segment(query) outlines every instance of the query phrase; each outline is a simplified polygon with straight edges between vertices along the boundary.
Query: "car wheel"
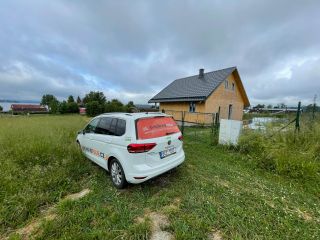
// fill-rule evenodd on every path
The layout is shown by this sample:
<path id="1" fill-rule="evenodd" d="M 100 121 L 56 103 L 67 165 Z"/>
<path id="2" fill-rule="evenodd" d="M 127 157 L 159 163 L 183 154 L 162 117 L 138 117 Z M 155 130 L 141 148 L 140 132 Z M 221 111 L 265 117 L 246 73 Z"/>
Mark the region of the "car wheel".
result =
<path id="1" fill-rule="evenodd" d="M 124 171 L 121 165 L 117 159 L 112 159 L 110 165 L 110 172 L 111 180 L 114 186 L 119 189 L 125 188 L 127 184 L 127 180 L 126 182 Z"/>

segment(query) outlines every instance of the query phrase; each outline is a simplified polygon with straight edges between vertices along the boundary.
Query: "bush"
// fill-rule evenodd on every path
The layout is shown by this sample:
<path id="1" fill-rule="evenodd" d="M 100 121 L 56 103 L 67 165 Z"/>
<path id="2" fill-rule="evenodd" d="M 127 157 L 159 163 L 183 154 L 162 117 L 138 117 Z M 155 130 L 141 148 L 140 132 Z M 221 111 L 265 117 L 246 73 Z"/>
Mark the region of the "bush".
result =
<path id="1" fill-rule="evenodd" d="M 318 172 L 319 172 L 319 163 L 318 163 L 313 159 L 311 154 L 309 153 L 303 154 L 303 155 L 297 151 L 286 151 L 282 149 L 282 150 L 277 151 L 275 155 L 275 163 L 277 172 L 281 174 L 287 175 L 294 178 L 311 178 L 316 177 Z"/>
<path id="2" fill-rule="evenodd" d="M 110 101 L 106 102 L 106 98 L 102 92 L 95 92 L 91 91 L 90 93 L 86 94 L 85 98 L 83 100 L 84 104 L 85 102 L 86 111 L 87 115 L 92 117 L 100 114 L 106 112 L 130 112 L 134 106 L 134 104 L 131 100 L 127 105 L 125 105 L 120 101 L 117 99 L 113 99 Z M 78 102 L 82 101 L 81 100 L 78 96 Z"/>
<path id="3" fill-rule="evenodd" d="M 59 106 L 59 111 L 62 115 L 63 114 L 67 113 L 67 105 L 66 101 L 64 101 L 60 103 Z"/>
<path id="4" fill-rule="evenodd" d="M 123 112 L 125 111 L 125 107 L 124 106 L 119 100 L 115 99 L 114 99 L 110 101 L 109 101 L 106 103 L 104 108 L 105 112 Z"/>
<path id="5" fill-rule="evenodd" d="M 279 133 L 271 137 L 262 132 L 250 131 L 246 132 L 240 137 L 237 149 L 240 152 L 247 155 L 255 164 L 257 166 L 263 169 L 274 171 L 280 174 L 294 178 L 305 179 L 320 179 L 320 125 L 319 123 L 312 126 L 305 124 L 301 132 L 294 135 L 293 129 L 289 129 L 285 132 Z"/>
<path id="6" fill-rule="evenodd" d="M 88 116 L 93 117 L 98 115 L 104 112 L 104 105 L 98 103 L 100 102 L 96 101 L 93 101 L 91 102 L 90 102 L 85 105 L 86 107 L 86 112 Z"/>
<path id="7" fill-rule="evenodd" d="M 83 99 L 83 103 L 87 104 L 91 102 L 95 101 L 102 105 L 105 104 L 106 100 L 106 98 L 103 92 L 99 92 L 91 91 L 90 93 L 86 94 L 84 98 Z"/>
<path id="8" fill-rule="evenodd" d="M 48 106 L 49 106 L 50 113 L 55 114 L 59 112 L 59 105 L 60 105 L 59 101 L 55 101 L 55 100 L 51 102 L 50 102 Z"/>
<path id="9" fill-rule="evenodd" d="M 67 105 L 67 112 L 70 113 L 79 113 L 79 108 L 77 103 L 75 102 L 68 102 Z"/>
<path id="10" fill-rule="evenodd" d="M 255 153 L 255 154 L 265 150 L 266 146 L 266 142 L 264 140 L 264 135 L 259 132 L 248 132 L 244 134 L 243 134 L 239 140 L 238 146 L 238 150 L 242 153 L 248 154 L 249 153 Z"/>
<path id="11" fill-rule="evenodd" d="M 59 104 L 59 102 L 55 96 L 51 94 L 45 94 L 44 96 L 43 94 L 41 101 L 41 105 L 47 105 L 49 108 L 49 112 L 53 114 L 54 114 L 58 113 L 59 109 L 60 102 Z"/>

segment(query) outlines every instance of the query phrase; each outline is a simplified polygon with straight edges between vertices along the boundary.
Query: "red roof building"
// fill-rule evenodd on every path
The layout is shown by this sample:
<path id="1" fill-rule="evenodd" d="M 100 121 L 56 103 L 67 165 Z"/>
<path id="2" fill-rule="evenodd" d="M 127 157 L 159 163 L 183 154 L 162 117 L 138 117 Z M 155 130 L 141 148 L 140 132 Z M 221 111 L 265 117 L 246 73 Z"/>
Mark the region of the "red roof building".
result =
<path id="1" fill-rule="evenodd" d="M 79 112 L 81 115 L 85 115 L 86 113 L 86 108 L 79 108 Z"/>
<path id="2" fill-rule="evenodd" d="M 48 109 L 44 106 L 33 104 L 12 104 L 11 107 L 12 112 L 15 113 L 44 113 L 48 112 Z"/>

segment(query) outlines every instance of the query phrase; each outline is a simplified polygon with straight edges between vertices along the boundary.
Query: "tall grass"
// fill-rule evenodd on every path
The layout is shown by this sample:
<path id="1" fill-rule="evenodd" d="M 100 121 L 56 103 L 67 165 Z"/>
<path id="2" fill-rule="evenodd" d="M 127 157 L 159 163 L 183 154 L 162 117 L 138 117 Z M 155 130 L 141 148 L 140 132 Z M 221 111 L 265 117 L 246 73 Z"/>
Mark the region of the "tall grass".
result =
<path id="1" fill-rule="evenodd" d="M 16 230 L 39 218 L 45 209 L 55 206 L 56 219 L 43 220 L 39 229 L 31 234 L 29 239 L 147 239 L 152 229 L 147 218 L 150 212 L 160 213 L 168 217 L 171 225 L 164 229 L 174 235 L 175 239 L 206 239 L 214 232 L 220 232 L 224 239 L 320 239 L 319 223 L 320 219 L 319 192 L 305 186 L 309 184 L 313 186 L 313 182 L 305 184 L 265 171 L 257 171 L 245 163 L 252 159 L 250 147 L 258 154 L 260 142 L 256 141 L 257 145 L 249 145 L 241 149 L 249 156 L 211 145 L 209 140 L 211 135 L 210 129 L 186 129 L 184 141 L 186 160 L 179 168 L 139 185 L 129 185 L 128 189 L 120 191 L 114 188 L 105 171 L 82 156 L 75 143 L 75 133 L 84 126 L 87 119 L 78 115 L 64 116 L 36 116 L 0 117 L 0 240 L 8 235 L 12 239 L 25 239 L 16 235 Z M 83 198 L 76 201 L 60 201 L 66 195 L 77 192 L 87 187 L 92 191 Z M 146 218 L 145 222 L 137 221 Z"/>
<path id="2" fill-rule="evenodd" d="M 30 117 L 20 116 L 11 117 L 0 118 L 0 199 L 0 232 L 17 227 L 29 219 L 39 214 L 39 208 L 45 208 L 55 202 L 70 191 L 77 191 L 90 174 L 90 166 L 77 149 L 75 142 L 75 134 L 80 127 L 84 125 L 86 120 L 77 116 L 34 116 Z"/>
<path id="3" fill-rule="evenodd" d="M 241 137 L 239 141 L 238 150 L 242 153 L 246 154 L 257 166 L 294 178 L 305 179 L 320 179 L 320 123 L 303 121 L 301 125 L 301 131 L 295 133 L 293 127 L 291 127 L 275 134 L 271 134 L 267 131 L 246 131 Z"/>

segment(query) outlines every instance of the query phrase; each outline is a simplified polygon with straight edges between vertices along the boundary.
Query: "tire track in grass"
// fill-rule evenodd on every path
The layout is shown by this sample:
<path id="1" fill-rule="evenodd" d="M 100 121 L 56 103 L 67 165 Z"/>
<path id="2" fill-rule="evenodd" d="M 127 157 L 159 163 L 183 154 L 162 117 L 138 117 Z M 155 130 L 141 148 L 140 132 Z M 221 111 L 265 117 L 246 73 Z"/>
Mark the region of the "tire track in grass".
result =
<path id="1" fill-rule="evenodd" d="M 70 194 L 65 197 L 60 201 L 56 204 L 50 207 L 44 211 L 43 212 L 39 217 L 33 220 L 28 224 L 26 226 L 16 230 L 12 233 L 9 235 L 14 234 L 16 234 L 26 240 L 29 239 L 32 234 L 38 231 L 41 225 L 44 221 L 52 221 L 56 219 L 58 217 L 56 213 L 55 213 L 57 205 L 58 205 L 62 202 L 67 201 L 75 201 L 80 199 L 84 197 L 92 191 L 89 189 L 85 189 L 77 193 L 71 194 Z M 9 237 L 10 236 L 6 236 L 4 237 L 0 239 L 8 239 Z"/>

